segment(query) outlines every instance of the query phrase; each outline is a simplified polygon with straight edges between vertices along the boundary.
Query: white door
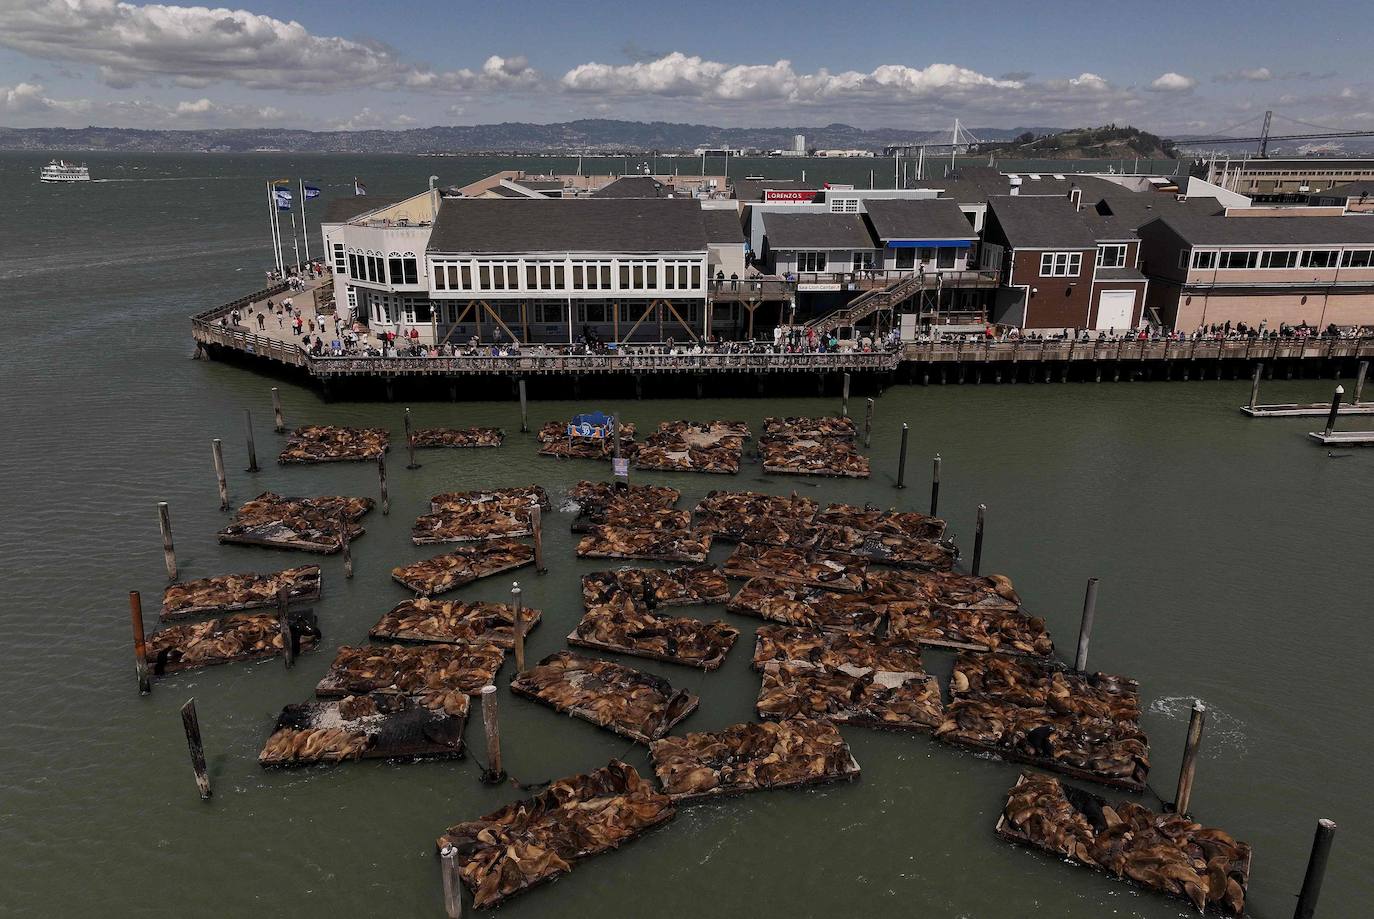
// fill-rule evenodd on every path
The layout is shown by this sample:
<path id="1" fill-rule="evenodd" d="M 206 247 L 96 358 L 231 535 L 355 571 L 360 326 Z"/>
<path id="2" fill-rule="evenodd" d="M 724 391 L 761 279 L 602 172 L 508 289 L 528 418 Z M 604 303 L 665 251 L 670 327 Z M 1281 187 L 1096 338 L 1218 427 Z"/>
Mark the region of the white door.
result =
<path id="1" fill-rule="evenodd" d="M 1136 295 L 1134 290 L 1108 290 L 1100 293 L 1098 315 L 1095 330 L 1105 331 L 1111 329 L 1124 330 L 1131 327 Z"/>

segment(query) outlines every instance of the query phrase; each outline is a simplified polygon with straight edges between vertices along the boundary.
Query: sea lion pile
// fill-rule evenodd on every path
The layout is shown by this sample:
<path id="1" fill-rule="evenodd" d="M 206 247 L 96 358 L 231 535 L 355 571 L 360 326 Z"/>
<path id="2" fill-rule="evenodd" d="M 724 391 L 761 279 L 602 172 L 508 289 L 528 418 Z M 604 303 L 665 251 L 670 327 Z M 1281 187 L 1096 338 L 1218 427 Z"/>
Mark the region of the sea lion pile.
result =
<path id="1" fill-rule="evenodd" d="M 1135 722 L 1140 718 L 1138 683 L 1125 677 L 1098 672 L 1085 674 L 1029 659 L 998 654 L 964 654 L 957 657 L 950 681 L 950 690 L 953 697 L 984 698 L 1027 707 L 1044 706 L 1058 712 L 1088 717 Z"/>
<path id="2" fill-rule="evenodd" d="M 823 718 L 842 724 L 906 731 L 930 731 L 942 723 L 942 706 L 939 688 L 935 678 L 922 672 L 900 672 L 850 666 L 829 667 L 798 660 L 766 663 L 756 709 L 761 718 L 782 719 L 798 717 Z"/>
<path id="3" fill-rule="evenodd" d="M 886 628 L 886 616 L 862 594 L 836 592 L 767 577 L 754 577 L 729 602 L 726 608 L 733 613 L 756 616 L 773 622 L 827 631 L 859 633 L 874 633 Z"/>
<path id="4" fill-rule="evenodd" d="M 864 587 L 868 563 L 852 557 L 821 552 L 807 552 L 784 548 L 752 546 L 741 542 L 723 566 L 727 575 L 742 578 L 765 577 L 838 591 L 861 591 Z"/>
<path id="5" fill-rule="evenodd" d="M 316 687 L 317 697 L 328 698 L 385 690 L 399 692 L 415 698 L 426 708 L 466 717 L 469 705 L 468 697 L 493 681 L 504 660 L 506 650 L 494 644 L 464 645 L 432 645 L 419 647 L 386 646 L 340 647 L 329 670 Z"/>
<path id="6" fill-rule="evenodd" d="M 614 454 L 614 444 L 612 438 L 571 437 L 567 434 L 569 422 L 549 421 L 544 424 L 537 433 L 537 439 L 541 445 L 538 454 L 563 458 L 604 459 Z M 634 458 L 640 449 L 639 443 L 635 441 L 635 426 L 631 421 L 618 425 L 618 436 L 620 441 L 621 457 Z"/>
<path id="7" fill-rule="evenodd" d="M 552 506 L 548 494 L 542 486 L 532 485 L 489 490 L 481 490 L 443 493 L 430 497 L 431 512 L 436 513 L 447 510 L 458 510 L 469 506 L 495 504 L 512 508 L 528 507 L 537 504 L 543 512 L 550 510 Z"/>
<path id="8" fill-rule="evenodd" d="M 453 542 L 465 542 L 532 535 L 531 505 L 493 503 L 462 506 L 417 517 L 412 533 L 412 542 L 417 545 Z"/>
<path id="9" fill-rule="evenodd" d="M 904 537 L 914 540 L 940 540 L 948 527 L 945 520 L 911 511 L 882 510 L 839 503 L 832 503 L 815 515 L 815 523 L 854 528 L 859 530 Z"/>
<path id="10" fill-rule="evenodd" d="M 233 543 L 330 554 L 340 551 L 342 546 L 341 516 L 348 523 L 350 541 L 366 531 L 355 523 L 375 506 L 373 499 L 338 496 L 325 496 L 309 498 L 289 498 L 270 492 L 266 492 L 244 504 L 236 511 L 232 522 L 216 534 L 220 543 Z"/>
<path id="11" fill-rule="evenodd" d="M 622 499 L 614 502 L 609 502 L 591 510 L 582 510 L 574 520 L 571 529 L 575 533 L 588 533 L 599 527 L 606 526 L 619 529 L 674 531 L 686 531 L 692 522 L 689 511 L 640 505 L 631 499 Z"/>
<path id="12" fill-rule="evenodd" d="M 503 444 L 505 432 L 499 428 L 483 427 L 472 427 L 459 429 L 440 427 L 434 428 L 420 428 L 413 432 L 413 443 L 416 448 L 474 448 L 499 447 Z"/>
<path id="13" fill-rule="evenodd" d="M 505 539 L 494 539 L 472 546 L 461 547 L 451 552 L 404 566 L 393 568 L 391 573 L 393 578 L 423 598 L 454 589 L 481 578 L 534 563 L 534 549 L 529 545 Z"/>
<path id="14" fill-rule="evenodd" d="M 593 527 L 579 542 L 575 551 L 578 557 L 636 559 L 676 562 L 705 562 L 710 549 L 711 537 L 709 533 L 687 530 L 660 530 L 628 529 L 610 526 Z"/>
<path id="15" fill-rule="evenodd" d="M 1200 912 L 1210 908 L 1234 917 L 1243 916 L 1252 852 L 1249 844 L 1238 841 L 1221 829 L 1200 825 L 1179 814 L 1157 814 L 1133 802 L 1110 804 L 1100 797 L 1061 783 L 1057 778 L 1026 771 L 1010 791 L 996 832 L 1004 838 L 1034 846 L 1057 857 L 1102 870 L 1167 895 L 1190 901 Z"/>
<path id="16" fill-rule="evenodd" d="M 735 724 L 719 732 L 665 737 L 650 744 L 650 755 L 661 787 L 676 802 L 737 793 L 857 779 L 860 769 L 838 729 L 828 721 L 797 718 L 775 722 Z"/>
<path id="17" fill-rule="evenodd" d="M 657 431 L 648 437 L 635 458 L 636 468 L 669 471 L 685 471 L 724 474 L 737 474 L 740 467 L 743 442 L 750 437 L 749 427 L 741 422 L 711 422 L 667 421 L 660 423 Z"/>
<path id="18" fill-rule="evenodd" d="M 474 908 L 484 909 L 500 905 L 506 898 L 564 874 L 578 861 L 614 849 L 675 816 L 676 810 L 670 798 L 660 793 L 626 763 L 613 759 L 607 766 L 592 772 L 557 780 L 537 796 L 512 803 L 481 818 L 453 825 L 438 840 L 438 848 L 455 847 L 461 881 L 472 892 Z"/>
<path id="19" fill-rule="evenodd" d="M 698 707 L 698 697 L 684 690 L 676 690 L 664 679 L 603 660 L 585 657 L 569 652 L 559 652 L 542 659 L 539 664 L 516 676 L 511 683 L 512 691 L 551 706 L 556 710 L 578 717 L 645 745 L 662 736 Z"/>
<path id="20" fill-rule="evenodd" d="M 857 429 L 853 420 L 845 416 L 809 417 L 799 416 L 786 418 L 770 417 L 765 418 L 763 424 L 763 437 L 775 439 L 828 439 L 853 440 L 857 437 Z"/>
<path id="21" fill-rule="evenodd" d="M 381 617 L 369 632 L 369 637 L 379 640 L 407 641 L 469 645 L 495 644 L 504 650 L 514 646 L 514 608 L 507 604 L 484 602 L 445 601 L 426 598 L 417 598 L 403 601 Z M 542 618 L 541 610 L 525 607 L 520 613 L 526 635 Z"/>
<path id="22" fill-rule="evenodd" d="M 229 612 L 277 604 L 278 591 L 285 586 L 290 601 L 312 600 L 320 597 L 320 568 L 316 565 L 307 565 L 266 574 L 239 573 L 170 584 L 164 591 L 160 618 L 165 621 L 185 618 L 202 614 Z"/>
<path id="23" fill-rule="evenodd" d="M 667 606 L 722 603 L 729 599 L 729 586 L 724 574 L 714 566 L 704 564 L 665 569 L 624 567 L 616 570 L 590 573 L 582 577 L 583 602 L 588 606 L 608 601 L 616 592 L 626 593 L 650 609 Z"/>
<path id="24" fill-rule="evenodd" d="M 880 593 L 872 595 L 875 603 L 888 611 L 888 630 L 894 636 L 931 646 L 996 651 L 1046 658 L 1053 654 L 1054 646 L 1044 620 L 1016 609 L 943 607 L 926 605 L 923 601 L 896 600 L 889 602 L 886 595 Z"/>
<path id="25" fill-rule="evenodd" d="M 682 496 L 677 489 L 660 485 L 596 482 L 582 479 L 568 490 L 568 497 L 574 501 L 585 511 L 595 506 L 630 499 L 644 506 L 672 508 Z"/>
<path id="26" fill-rule="evenodd" d="M 766 473 L 859 478 L 867 478 L 871 475 L 869 458 L 858 452 L 855 444 L 847 440 L 832 438 L 764 437 L 758 443 L 764 469 Z"/>
<path id="27" fill-rule="evenodd" d="M 239 613 L 195 623 L 178 623 L 153 632 L 146 637 L 146 659 L 153 674 L 160 675 L 208 666 L 273 657 L 283 650 L 283 641 L 276 612 Z M 290 624 L 299 653 L 314 648 L 320 634 L 312 616 L 300 613 L 290 613 Z"/>
<path id="28" fill-rule="evenodd" d="M 711 532 L 718 539 L 729 541 L 742 541 L 742 537 L 759 523 L 777 521 L 805 524 L 811 522 L 820 507 L 816 501 L 795 494 L 785 497 L 746 491 L 732 491 L 712 490 L 695 506 L 694 515 L 697 528 Z"/>
<path id="29" fill-rule="evenodd" d="M 852 634 L 825 632 L 810 628 L 790 626 L 764 626 L 757 629 L 753 665 L 756 670 L 763 670 L 769 662 L 800 661 L 831 668 L 870 668 L 882 671 L 905 672 L 922 672 L 922 662 L 919 646 L 901 640 L 868 634 Z"/>
<path id="30" fill-rule="evenodd" d="M 1003 575 L 977 576 L 951 572 L 928 572 L 912 573 L 897 571 L 873 571 L 868 576 L 870 589 L 877 593 L 886 593 L 905 600 L 918 601 L 941 607 L 1016 610 L 1021 608 L 1021 602 L 1009 579 Z"/>
<path id="31" fill-rule="evenodd" d="M 710 670 L 718 669 L 739 635 L 739 630 L 720 620 L 706 622 L 692 618 L 663 616 L 652 612 L 641 602 L 625 592 L 616 592 L 609 599 L 589 606 L 575 630 L 567 638 L 569 644 L 665 661 Z"/>
<path id="32" fill-rule="evenodd" d="M 927 539 L 913 539 L 900 535 L 871 531 L 847 526 L 815 525 L 816 537 L 811 545 L 818 551 L 852 556 L 883 565 L 921 570 L 946 571 L 952 569 L 955 559 L 954 549 L 943 543 Z"/>
<path id="33" fill-rule="evenodd" d="M 364 429 L 322 425 L 307 425 L 296 429 L 288 435 L 287 442 L 279 457 L 279 464 L 308 464 L 351 461 L 366 461 L 374 459 L 389 449 L 389 433 L 382 429 Z"/>
<path id="34" fill-rule="evenodd" d="M 335 700 L 307 702 L 284 707 L 258 758 L 263 767 L 295 766 L 363 759 L 408 760 L 461 757 L 464 717 L 428 708 L 405 694 L 376 691 Z"/>

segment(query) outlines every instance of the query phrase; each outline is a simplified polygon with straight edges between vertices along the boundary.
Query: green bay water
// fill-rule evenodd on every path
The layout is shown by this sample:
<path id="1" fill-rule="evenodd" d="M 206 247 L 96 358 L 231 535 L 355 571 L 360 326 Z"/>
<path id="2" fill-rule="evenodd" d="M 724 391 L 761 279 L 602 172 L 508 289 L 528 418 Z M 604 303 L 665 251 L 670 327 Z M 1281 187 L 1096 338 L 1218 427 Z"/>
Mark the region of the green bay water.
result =
<path id="1" fill-rule="evenodd" d="M 603 464 L 538 458 L 513 402 L 411 404 L 418 425 L 501 424 L 511 435 L 499 451 L 423 451 L 418 471 L 392 450 L 390 515 L 370 514 L 347 581 L 337 557 L 324 559 L 323 645 L 287 672 L 279 660 L 186 673 L 157 682 L 150 698 L 135 692 L 126 591 L 142 590 L 151 628 L 164 582 L 155 502 L 168 500 L 183 578 L 308 563 L 315 557 L 222 545 L 209 440 L 223 437 L 233 501 L 264 492 L 377 494 L 371 465 L 284 468 L 271 461 L 281 440 L 271 432 L 269 387 L 280 385 L 288 421 L 401 427 L 403 404 L 323 402 L 313 390 L 240 367 L 191 360 L 188 315 L 258 287 L 267 260 L 263 179 L 302 175 L 346 195 L 356 174 L 374 194 L 405 193 L 437 173 L 444 184 L 464 183 L 501 167 L 568 168 L 571 159 L 106 155 L 85 157 L 99 181 L 76 188 L 39 185 L 43 156 L 0 154 L 0 300 L 8 341 L 0 368 L 5 423 L 0 458 L 0 708 L 5 738 L 0 757 L 0 915 L 442 915 L 434 837 L 449 824 L 493 810 L 521 793 L 479 784 L 474 761 L 262 771 L 255 758 L 282 704 L 308 699 L 339 645 L 360 643 L 379 615 L 407 594 L 388 577 L 390 567 L 436 553 L 409 543 L 408 528 L 432 492 L 539 482 L 556 494 L 578 479 L 608 474 Z M 968 553 L 977 503 L 989 506 L 984 568 L 1011 576 L 1029 607 L 1045 617 L 1062 653 L 1072 654 L 1086 578 L 1102 578 L 1091 665 L 1140 680 L 1156 788 L 1171 797 L 1192 698 L 1210 706 L 1194 797 L 1194 815 L 1255 845 L 1250 913 L 1272 919 L 1290 916 L 1317 816 L 1340 823 L 1320 916 L 1364 916 L 1374 884 L 1370 653 L 1374 450 L 1331 458 L 1302 437 L 1319 419 L 1253 421 L 1237 413 L 1249 382 L 894 387 L 877 397 L 870 481 L 767 478 L 751 463 L 736 478 L 642 473 L 635 478 L 679 487 L 688 508 L 711 488 L 732 487 L 925 510 L 932 454 L 944 456 L 941 508 Z M 811 791 L 764 793 L 684 808 L 673 823 L 503 907 L 504 916 L 852 916 L 993 919 L 1188 916 L 1187 906 L 997 840 L 992 828 L 1018 767 L 908 736 L 845 728 L 863 778 Z M 644 749 L 501 690 L 506 769 L 525 782 L 567 775 L 622 757 L 646 772 Z M 514 578 L 545 618 L 529 641 L 532 660 L 560 649 L 580 614 L 578 575 L 605 566 L 575 560 L 567 513 L 552 514 L 545 532 L 549 574 L 522 571 L 487 579 L 449 596 L 504 600 Z M 756 621 L 707 607 L 682 614 L 725 617 L 745 633 L 717 673 L 621 658 L 702 696 L 684 730 L 711 730 L 750 718 L 759 680 L 748 667 Z M 582 408 L 615 411 L 644 428 L 669 417 L 745 419 L 838 410 L 808 387 L 795 398 L 531 403 L 532 426 Z M 197 798 L 177 709 L 196 697 L 215 797 Z M 834 168 L 833 181 L 861 181 L 873 163 L 775 160 L 731 170 Z M 1332 381 L 1266 382 L 1267 401 L 1324 401 Z M 912 424 L 907 491 L 893 489 L 900 422 Z M 261 473 L 244 473 L 243 409 L 254 411 Z M 928 668 L 945 681 L 952 657 L 928 651 Z M 480 719 L 466 733 L 481 756 Z"/>

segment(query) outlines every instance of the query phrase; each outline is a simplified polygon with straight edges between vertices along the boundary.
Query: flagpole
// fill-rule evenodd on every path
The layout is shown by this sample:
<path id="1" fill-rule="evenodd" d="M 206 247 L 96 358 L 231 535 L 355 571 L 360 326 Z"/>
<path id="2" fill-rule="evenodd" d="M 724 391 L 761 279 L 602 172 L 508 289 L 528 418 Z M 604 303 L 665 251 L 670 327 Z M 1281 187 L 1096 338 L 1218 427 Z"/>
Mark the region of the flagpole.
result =
<path id="1" fill-rule="evenodd" d="M 276 193 L 276 187 L 274 184 L 273 189 L 273 197 L 275 233 L 278 265 L 280 272 L 285 276 L 285 262 L 281 242 L 281 232 L 279 214 L 280 209 L 278 205 Z"/>
<path id="2" fill-rule="evenodd" d="M 299 245 L 297 239 L 297 232 L 294 209 L 291 209 L 290 212 L 292 228 L 292 238 L 295 260 L 298 272 L 300 269 L 300 256 Z"/>
<path id="3" fill-rule="evenodd" d="M 268 194 L 269 210 L 269 235 L 273 258 L 275 264 L 278 271 L 282 271 L 282 266 L 280 254 L 277 244 L 276 217 L 276 205 L 274 189 L 269 180 L 266 184 Z"/>
<path id="4" fill-rule="evenodd" d="M 305 207 L 306 201 L 306 197 L 303 184 L 303 179 L 298 179 L 299 190 L 301 197 L 302 223 L 302 236 L 304 237 L 306 256 L 306 261 L 310 263 L 310 258 L 308 238 L 308 230 L 307 217 Z"/>

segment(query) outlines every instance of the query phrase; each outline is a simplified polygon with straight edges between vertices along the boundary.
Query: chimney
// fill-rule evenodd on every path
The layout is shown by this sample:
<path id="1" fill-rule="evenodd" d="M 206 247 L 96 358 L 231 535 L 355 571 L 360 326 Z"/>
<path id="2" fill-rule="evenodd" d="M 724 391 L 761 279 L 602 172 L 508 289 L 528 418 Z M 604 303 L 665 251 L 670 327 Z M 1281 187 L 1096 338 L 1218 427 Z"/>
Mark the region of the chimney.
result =
<path id="1" fill-rule="evenodd" d="M 1075 211 L 1080 211 L 1082 206 L 1082 192 L 1075 182 L 1069 190 L 1068 197 L 1074 207 Z"/>
<path id="2" fill-rule="evenodd" d="M 1017 197 L 1023 180 L 1017 175 L 1012 175 L 1010 178 L 1010 194 Z"/>

